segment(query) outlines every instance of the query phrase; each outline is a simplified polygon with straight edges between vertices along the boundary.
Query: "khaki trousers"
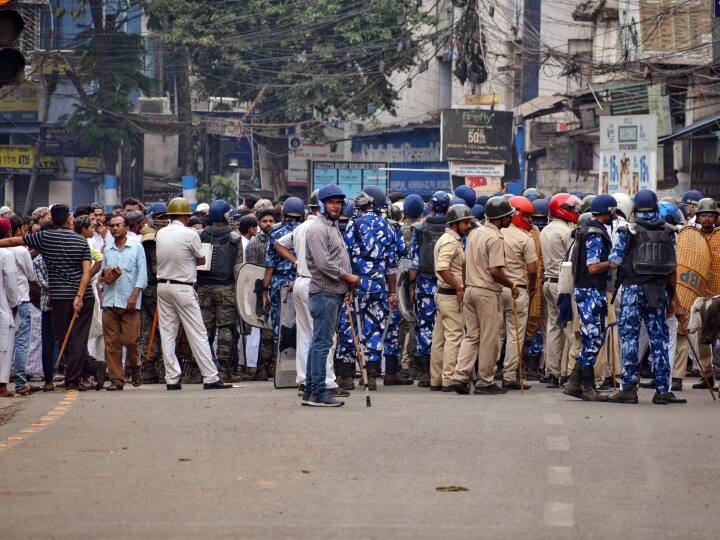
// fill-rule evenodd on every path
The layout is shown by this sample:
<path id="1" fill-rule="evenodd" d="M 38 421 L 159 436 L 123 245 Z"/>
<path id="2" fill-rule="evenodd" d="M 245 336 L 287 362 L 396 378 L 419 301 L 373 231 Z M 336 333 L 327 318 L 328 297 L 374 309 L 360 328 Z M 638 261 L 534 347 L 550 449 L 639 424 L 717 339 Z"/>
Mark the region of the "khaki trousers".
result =
<path id="1" fill-rule="evenodd" d="M 558 292 L 556 283 L 545 282 L 543 286 L 543 293 L 547 307 L 547 325 L 545 329 L 545 349 L 544 353 L 546 374 L 551 374 L 558 378 L 561 373 L 561 366 L 566 347 L 569 349 L 575 341 L 572 324 L 568 324 L 565 329 L 561 328 L 557 323 L 557 319 L 559 315 L 559 309 L 557 305 Z"/>
<path id="2" fill-rule="evenodd" d="M 500 332 L 500 339 L 498 345 L 499 348 L 504 335 L 506 341 L 503 365 L 504 372 L 503 379 L 509 381 L 516 381 L 518 368 L 517 337 L 519 334 L 521 340 L 520 345 L 521 350 L 524 343 L 525 329 L 527 324 L 529 301 L 529 295 L 526 289 L 519 288 L 519 297 L 516 299 L 519 330 L 515 325 L 515 318 L 513 310 L 513 302 L 511 291 L 504 287 L 500 297 L 502 316 Z"/>
<path id="3" fill-rule="evenodd" d="M 699 344 L 695 335 L 691 336 L 678 334 L 677 339 L 676 353 L 672 373 L 672 378 L 683 379 L 686 374 L 688 358 L 691 352 L 690 344 L 688 340 L 693 338 L 693 344 L 697 353 L 700 357 L 698 360 L 701 373 L 708 378 L 714 376 L 714 371 L 712 363 L 712 347 L 709 345 Z"/>
<path id="4" fill-rule="evenodd" d="M 498 351 L 499 330 L 501 317 L 500 293 L 487 289 L 475 287 L 468 287 L 465 293 L 463 305 L 463 315 L 465 320 L 466 334 L 461 344 L 453 380 L 468 384 L 476 359 L 479 361 L 478 386 L 489 386 L 493 384 Z"/>
<path id="5" fill-rule="evenodd" d="M 178 384 L 182 373 L 176 354 L 176 339 L 180 325 L 182 325 L 194 358 L 203 376 L 203 382 L 207 384 L 218 381 L 218 371 L 213 361 L 205 325 L 202 318 L 198 297 L 193 287 L 187 285 L 164 283 L 159 283 L 157 291 L 159 326 L 167 384 Z"/>
<path id="6" fill-rule="evenodd" d="M 463 308 L 459 306 L 456 296 L 436 293 L 435 298 L 437 313 L 432 337 L 431 360 L 431 386 L 448 386 L 452 381 L 464 332 L 464 325 Z"/>
<path id="7" fill-rule="evenodd" d="M 131 311 L 123 308 L 107 307 L 102 309 L 102 319 L 105 355 L 109 376 L 111 381 L 122 387 L 125 383 L 122 358 L 122 347 L 125 345 L 127 362 L 132 369 L 139 369 L 141 365 L 139 342 L 141 326 L 141 313 L 138 309 Z"/>

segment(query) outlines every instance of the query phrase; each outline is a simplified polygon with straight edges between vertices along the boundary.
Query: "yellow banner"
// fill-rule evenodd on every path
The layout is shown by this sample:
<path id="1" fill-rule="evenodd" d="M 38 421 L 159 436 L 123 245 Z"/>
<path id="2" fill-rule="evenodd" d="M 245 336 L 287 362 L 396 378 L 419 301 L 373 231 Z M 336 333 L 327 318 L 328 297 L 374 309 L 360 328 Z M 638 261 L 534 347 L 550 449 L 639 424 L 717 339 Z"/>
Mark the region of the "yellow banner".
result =
<path id="1" fill-rule="evenodd" d="M 95 157 L 77 157 L 75 162 L 76 166 L 76 170 L 80 172 L 84 172 L 97 173 L 101 172 L 102 168 L 102 163 L 101 158 Z"/>
<path id="2" fill-rule="evenodd" d="M 10 169 L 15 170 L 28 169 L 32 169 L 35 161 L 35 148 L 32 146 L 0 146 L 0 169 Z M 44 156 L 41 160 L 40 169 L 57 169 L 59 166 L 59 158 L 50 156 Z"/>
<path id="3" fill-rule="evenodd" d="M 0 101 L 0 112 L 38 112 L 40 100 L 40 84 L 30 81 L 26 81 L 19 85 L 9 86 L 4 87 L 0 93 L 1 98 Z"/>
<path id="4" fill-rule="evenodd" d="M 500 99 L 499 95 L 495 94 L 468 94 L 464 96 L 465 105 L 478 106 L 482 106 L 497 105 L 500 103 Z"/>

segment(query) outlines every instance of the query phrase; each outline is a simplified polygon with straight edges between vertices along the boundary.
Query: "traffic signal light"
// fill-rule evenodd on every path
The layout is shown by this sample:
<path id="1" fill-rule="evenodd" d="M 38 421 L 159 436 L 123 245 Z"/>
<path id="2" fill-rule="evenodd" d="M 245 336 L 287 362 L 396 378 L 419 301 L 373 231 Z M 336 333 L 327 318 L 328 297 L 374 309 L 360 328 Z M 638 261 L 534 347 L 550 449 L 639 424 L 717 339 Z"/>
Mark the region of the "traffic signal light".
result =
<path id="1" fill-rule="evenodd" d="M 25 26 L 23 19 L 19 11 L 19 6 L 20 2 L 17 0 L 0 0 L 0 86 L 16 81 L 23 74 L 26 63 L 23 55 L 18 48 L 18 41 Z"/>

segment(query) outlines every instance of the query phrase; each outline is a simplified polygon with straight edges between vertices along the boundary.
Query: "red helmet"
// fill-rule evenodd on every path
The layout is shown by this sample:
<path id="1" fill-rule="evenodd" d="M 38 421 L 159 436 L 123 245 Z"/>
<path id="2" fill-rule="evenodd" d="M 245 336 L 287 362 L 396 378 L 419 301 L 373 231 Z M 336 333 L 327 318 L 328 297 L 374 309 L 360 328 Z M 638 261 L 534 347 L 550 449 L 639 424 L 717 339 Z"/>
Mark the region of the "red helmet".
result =
<path id="1" fill-rule="evenodd" d="M 513 208 L 517 210 L 516 214 L 512 216 L 512 223 L 523 230 L 530 231 L 532 227 L 532 222 L 527 222 L 524 218 L 525 215 L 532 215 L 534 210 L 532 202 L 524 196 L 514 196 L 509 199 L 509 203 Z"/>
<path id="2" fill-rule="evenodd" d="M 559 193 L 552 197 L 549 206 L 550 216 L 574 223 L 577 222 L 580 214 L 581 200 L 576 196 L 565 193 Z"/>

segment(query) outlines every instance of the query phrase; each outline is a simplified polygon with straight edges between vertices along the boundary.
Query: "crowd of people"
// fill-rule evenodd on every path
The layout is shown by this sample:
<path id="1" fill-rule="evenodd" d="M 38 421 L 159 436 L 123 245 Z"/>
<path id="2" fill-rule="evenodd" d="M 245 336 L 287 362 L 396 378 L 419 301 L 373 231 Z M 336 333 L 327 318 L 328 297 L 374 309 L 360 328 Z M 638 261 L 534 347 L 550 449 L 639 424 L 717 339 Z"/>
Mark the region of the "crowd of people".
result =
<path id="1" fill-rule="evenodd" d="M 687 330 L 688 310 L 677 293 L 677 233 L 693 226 L 709 241 L 720 215 L 716 201 L 689 190 L 680 201 L 642 189 L 632 197 L 621 193 L 593 195 L 577 192 L 545 195 L 532 188 L 519 195 L 479 196 L 468 186 L 434 194 L 427 202 L 417 195 L 388 194 L 374 185 L 351 197 L 333 184 L 314 192 L 306 203 L 295 196 L 276 202 L 247 196 L 237 209 L 221 199 L 192 208 L 183 197 L 146 205 L 130 197 L 107 214 L 102 204 L 71 209 L 61 204 L 36 209 L 29 217 L 16 216 L 8 206 L 0 209 L 0 312 L 0 396 L 23 396 L 56 389 L 122 391 L 126 385 L 165 383 L 168 390 L 181 390 L 182 384 L 201 383 L 207 390 L 231 388 L 234 382 L 272 379 L 277 365 L 285 290 L 293 293 L 296 383 L 303 405 L 337 407 L 356 387 L 358 367 L 364 368 L 363 385 L 375 392 L 381 378 L 384 386 L 413 385 L 435 391 L 491 396 L 530 389 L 534 380 L 585 401 L 638 403 L 638 385 L 655 388 L 654 404 L 682 403 L 683 380 L 688 374 L 701 377 L 693 388 L 714 388 L 713 338 L 701 341 Z M 268 324 L 256 325 L 239 317 L 238 298 L 257 298 L 257 310 Z M 250 285 L 237 280 L 245 264 L 260 267 L 262 278 Z M 44 386 L 31 385 L 32 377 L 43 377 Z M 15 393 L 7 386 L 14 379 Z"/>

